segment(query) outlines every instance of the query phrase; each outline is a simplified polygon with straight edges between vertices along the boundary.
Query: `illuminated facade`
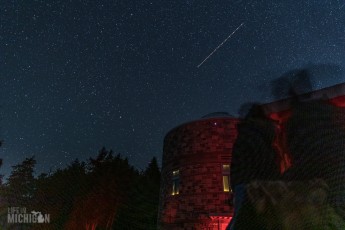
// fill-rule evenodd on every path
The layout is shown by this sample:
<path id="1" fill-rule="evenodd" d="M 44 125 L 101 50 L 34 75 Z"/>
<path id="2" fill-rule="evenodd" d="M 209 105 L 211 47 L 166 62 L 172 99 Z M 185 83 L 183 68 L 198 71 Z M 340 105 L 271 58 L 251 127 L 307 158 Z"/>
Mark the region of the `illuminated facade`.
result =
<path id="1" fill-rule="evenodd" d="M 231 189 L 229 185 L 229 176 L 232 147 L 237 135 L 236 125 L 239 120 L 224 113 L 218 113 L 206 117 L 202 119 L 181 125 L 171 130 L 166 136 L 164 142 L 160 199 L 158 218 L 158 228 L 165 230 L 225 230 L 232 217 L 233 208 L 231 204 Z M 282 173 L 292 165 L 286 145 L 285 124 L 291 114 L 291 98 L 281 100 L 263 105 L 262 106 L 267 116 L 276 122 L 276 136 L 273 145 L 277 152 Z M 300 100 L 305 101 L 319 99 L 328 99 L 329 103 L 339 107 L 345 107 L 345 84 L 340 84 L 298 96 Z"/>
<path id="2" fill-rule="evenodd" d="M 167 230 L 172 229 L 176 230 L 181 229 L 213 230 L 225 229 L 231 219 L 232 209 L 231 187 L 229 186 L 230 162 L 232 147 L 237 134 L 236 127 L 238 120 L 225 113 L 215 113 L 207 116 L 202 119 L 184 124 L 177 127 L 170 131 L 166 136 L 164 142 L 163 164 L 162 169 L 162 181 L 158 222 L 159 224 L 159 229 Z"/>
<path id="3" fill-rule="evenodd" d="M 270 119 L 276 122 L 276 137 L 273 146 L 276 150 L 278 157 L 280 160 L 280 168 L 282 173 L 291 166 L 290 154 L 286 145 L 287 142 L 285 128 L 287 120 L 291 117 L 291 105 L 294 98 L 287 98 L 281 100 L 266 104 L 262 105 L 263 109 L 267 115 Z M 342 83 L 329 87 L 307 93 L 298 96 L 298 99 L 305 102 L 315 100 L 323 100 L 337 107 L 345 107 L 345 83 Z"/>

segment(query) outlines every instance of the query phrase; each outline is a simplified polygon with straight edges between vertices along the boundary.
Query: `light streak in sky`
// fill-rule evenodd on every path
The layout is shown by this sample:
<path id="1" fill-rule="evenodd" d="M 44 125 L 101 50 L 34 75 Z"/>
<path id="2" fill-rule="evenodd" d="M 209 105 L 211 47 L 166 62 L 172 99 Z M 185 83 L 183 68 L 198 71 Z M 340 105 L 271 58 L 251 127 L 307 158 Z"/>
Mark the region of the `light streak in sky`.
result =
<path id="1" fill-rule="evenodd" d="M 211 52 L 197 67 L 198 68 L 209 58 L 225 43 L 231 36 L 232 38 L 233 33 L 234 35 L 235 33 L 238 29 L 244 25 L 244 23 L 241 23 L 226 39 Z"/>

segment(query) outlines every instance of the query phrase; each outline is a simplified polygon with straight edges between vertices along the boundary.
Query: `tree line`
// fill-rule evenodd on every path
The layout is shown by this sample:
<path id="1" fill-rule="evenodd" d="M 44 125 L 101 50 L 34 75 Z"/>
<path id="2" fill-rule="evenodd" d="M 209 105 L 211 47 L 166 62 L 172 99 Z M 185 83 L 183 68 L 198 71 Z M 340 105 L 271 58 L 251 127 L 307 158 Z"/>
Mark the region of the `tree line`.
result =
<path id="1" fill-rule="evenodd" d="M 120 154 L 114 155 L 113 151 L 102 148 L 95 158 L 90 158 L 86 162 L 82 162 L 77 159 L 64 168 L 48 173 L 43 173 L 34 178 L 34 170 L 36 163 L 35 157 L 27 158 L 21 163 L 12 167 L 12 171 L 7 181 L 1 184 L 0 191 L 0 225 L 6 227 L 5 229 L 40 229 L 97 230 L 124 229 L 156 229 L 156 225 L 158 209 L 160 181 L 160 172 L 156 157 L 152 159 L 145 170 L 139 171 L 129 164 L 127 158 L 123 158 Z M 35 224 L 8 224 L 8 207 L 25 207 L 27 211 L 38 211 L 49 215 L 49 223 Z"/>

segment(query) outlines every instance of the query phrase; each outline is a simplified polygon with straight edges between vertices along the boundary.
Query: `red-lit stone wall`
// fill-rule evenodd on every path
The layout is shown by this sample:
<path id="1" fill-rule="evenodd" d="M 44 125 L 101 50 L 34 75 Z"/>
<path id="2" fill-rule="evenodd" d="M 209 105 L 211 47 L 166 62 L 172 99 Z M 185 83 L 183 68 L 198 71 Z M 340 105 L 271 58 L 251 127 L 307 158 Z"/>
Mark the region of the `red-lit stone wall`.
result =
<path id="1" fill-rule="evenodd" d="M 160 229 L 168 230 L 173 228 L 174 230 L 181 229 L 185 230 L 192 229 L 202 230 L 219 229 L 225 229 L 232 215 L 231 197 L 231 193 L 223 191 L 223 174 L 222 165 L 230 163 L 232 147 L 237 135 L 236 126 L 238 119 L 230 117 L 223 117 L 207 118 L 179 126 L 168 133 L 165 138 L 164 143 L 162 169 L 162 177 L 158 223 Z M 180 177 L 180 187 L 178 195 L 172 195 L 173 173 L 174 170 L 179 170 Z"/>
<path id="2" fill-rule="evenodd" d="M 223 191 L 222 176 L 222 164 L 230 164 L 232 147 L 237 135 L 236 125 L 239 121 L 235 118 L 229 117 L 214 117 L 200 120 L 181 125 L 170 131 L 166 136 L 164 142 L 162 169 L 162 178 L 158 219 L 158 228 L 166 230 L 174 229 L 189 230 L 193 229 L 198 230 L 224 230 L 232 215 L 232 206 L 228 204 L 231 194 Z M 286 144 L 285 124 L 291 114 L 291 98 L 281 100 L 263 105 L 263 109 L 268 117 L 277 122 L 276 136 L 273 146 L 277 152 L 280 160 L 281 172 L 284 172 L 287 168 L 291 166 L 291 161 Z M 330 103 L 339 107 L 345 107 L 345 84 L 340 84 L 331 87 L 308 93 L 304 95 L 300 95 L 299 98 L 306 101 L 328 97 Z M 171 195 L 173 176 L 172 174 L 174 170 L 179 170 L 180 174 L 180 190 L 178 195 Z"/>
<path id="3" fill-rule="evenodd" d="M 276 112 L 268 113 L 267 116 L 269 118 L 273 121 L 275 121 L 276 127 L 276 137 L 274 141 L 273 146 L 275 149 L 277 153 L 280 160 L 280 165 L 281 173 L 285 172 L 286 170 L 292 166 L 292 161 L 287 145 L 286 134 L 285 125 L 286 127 L 286 122 L 289 120 L 292 113 L 290 108 L 286 109 L 285 107 L 285 110 L 278 111 Z M 337 107 L 341 108 L 345 108 L 345 96 L 338 96 L 327 100 L 329 101 L 328 102 L 328 103 Z"/>

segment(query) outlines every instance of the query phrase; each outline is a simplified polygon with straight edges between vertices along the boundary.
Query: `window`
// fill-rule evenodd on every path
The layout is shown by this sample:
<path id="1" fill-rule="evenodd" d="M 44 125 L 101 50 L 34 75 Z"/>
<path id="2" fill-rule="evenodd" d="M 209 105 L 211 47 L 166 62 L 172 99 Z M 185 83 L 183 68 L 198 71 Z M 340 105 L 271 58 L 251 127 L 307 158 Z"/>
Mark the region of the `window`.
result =
<path id="1" fill-rule="evenodd" d="M 222 174 L 223 190 L 225 192 L 231 192 L 230 185 L 230 166 L 228 165 L 222 165 Z"/>
<path id="2" fill-rule="evenodd" d="M 224 176 L 223 174 L 223 191 L 225 192 L 229 192 L 230 191 L 229 180 L 229 176 Z"/>
<path id="3" fill-rule="evenodd" d="M 174 172 L 173 170 L 173 176 L 172 183 L 173 181 L 172 188 L 172 195 L 177 195 L 179 194 L 180 178 L 179 174 L 179 170 L 175 170 Z"/>

